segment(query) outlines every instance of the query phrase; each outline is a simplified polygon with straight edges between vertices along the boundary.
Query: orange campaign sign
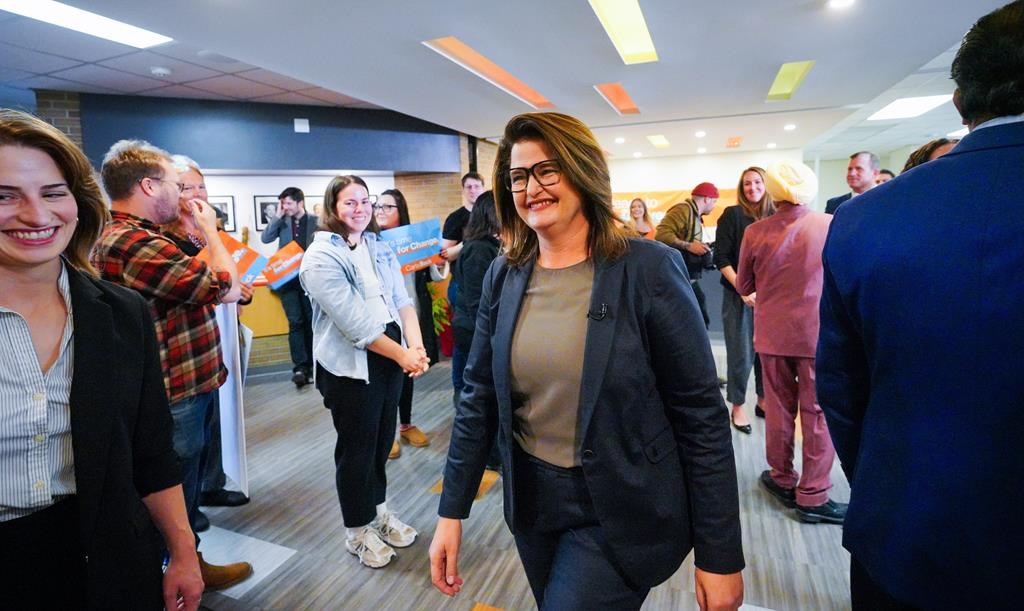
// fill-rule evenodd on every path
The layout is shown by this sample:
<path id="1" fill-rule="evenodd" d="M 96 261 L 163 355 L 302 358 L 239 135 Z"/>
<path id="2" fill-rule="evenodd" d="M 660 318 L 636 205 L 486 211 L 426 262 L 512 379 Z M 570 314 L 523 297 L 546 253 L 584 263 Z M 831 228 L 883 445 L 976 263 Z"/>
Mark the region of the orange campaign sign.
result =
<path id="1" fill-rule="evenodd" d="M 661 221 L 668 209 L 690 197 L 690 190 L 677 190 L 675 191 L 653 191 L 619 192 L 613 194 L 613 207 L 617 216 L 623 221 L 628 220 L 630 203 L 636 198 L 644 199 L 653 222 L 657 224 Z M 714 209 L 702 218 L 705 227 L 713 227 L 717 225 L 717 220 L 721 215 L 725 207 L 736 204 L 736 189 L 719 189 L 720 197 Z"/>
<path id="2" fill-rule="evenodd" d="M 269 258 L 268 263 L 263 273 L 268 283 L 272 289 L 277 289 L 297 276 L 304 253 L 302 248 L 296 241 L 292 241 Z"/>
<path id="3" fill-rule="evenodd" d="M 218 236 L 236 265 L 239 281 L 246 284 L 252 283 L 268 264 L 268 259 L 223 231 L 219 231 Z M 205 262 L 209 263 L 209 249 L 205 248 L 196 256 Z"/>

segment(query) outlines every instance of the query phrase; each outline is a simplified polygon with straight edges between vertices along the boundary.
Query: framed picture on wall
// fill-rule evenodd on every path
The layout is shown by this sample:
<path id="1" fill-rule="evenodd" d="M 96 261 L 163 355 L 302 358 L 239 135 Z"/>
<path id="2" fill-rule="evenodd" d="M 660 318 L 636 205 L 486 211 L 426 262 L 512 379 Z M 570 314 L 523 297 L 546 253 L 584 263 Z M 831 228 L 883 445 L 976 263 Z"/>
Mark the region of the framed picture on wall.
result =
<path id="1" fill-rule="evenodd" d="M 236 232 L 236 225 L 235 202 L 233 196 L 209 196 L 208 203 L 224 215 L 224 231 L 231 233 Z"/>
<path id="2" fill-rule="evenodd" d="M 305 198 L 305 209 L 307 213 L 320 215 L 320 208 L 322 208 L 324 197 L 321 195 L 307 195 Z"/>
<path id="3" fill-rule="evenodd" d="M 257 195 L 253 197 L 254 203 L 254 217 L 256 224 L 256 230 L 261 231 L 266 228 L 272 218 L 276 215 L 276 211 L 279 201 L 277 195 Z"/>

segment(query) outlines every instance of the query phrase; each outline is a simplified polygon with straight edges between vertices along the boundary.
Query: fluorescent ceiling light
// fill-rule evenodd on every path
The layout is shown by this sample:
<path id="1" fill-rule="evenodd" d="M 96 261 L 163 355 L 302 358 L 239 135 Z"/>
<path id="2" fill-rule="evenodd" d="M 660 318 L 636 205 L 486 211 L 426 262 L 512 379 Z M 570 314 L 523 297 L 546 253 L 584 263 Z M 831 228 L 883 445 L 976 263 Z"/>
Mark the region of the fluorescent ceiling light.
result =
<path id="1" fill-rule="evenodd" d="M 786 124 L 783 129 L 786 131 L 791 131 L 795 130 L 797 126 L 794 124 Z"/>
<path id="2" fill-rule="evenodd" d="M 143 49 L 172 41 L 173 39 L 156 33 L 58 2 L 47 0 L 0 0 L 0 10 L 6 11 L 90 35 L 138 48 Z"/>
<path id="3" fill-rule="evenodd" d="M 843 9 L 848 8 L 854 4 L 856 0 L 828 0 L 828 7 L 832 9 Z"/>
<path id="4" fill-rule="evenodd" d="M 701 147 L 697 149 L 697 153 L 699 154 L 703 154 L 707 152 L 707 149 L 703 147 Z"/>
<path id="5" fill-rule="evenodd" d="M 616 138 L 615 139 L 615 143 L 618 144 L 624 144 L 626 140 L 624 137 L 618 137 Z"/>
<path id="6" fill-rule="evenodd" d="M 658 135 L 651 135 L 647 136 L 647 140 L 656 148 L 670 148 L 670 143 L 665 136 L 660 134 Z"/>
<path id="7" fill-rule="evenodd" d="M 777 100 L 789 100 L 800 86 L 815 63 L 814 59 L 806 61 L 792 62 L 785 63 L 781 66 L 769 91 L 767 99 L 772 101 Z"/>
<path id="8" fill-rule="evenodd" d="M 766 145 L 766 148 L 771 149 L 775 149 L 777 146 L 777 144 L 773 142 L 771 142 Z"/>
<path id="9" fill-rule="evenodd" d="M 897 99 L 872 115 L 866 120 L 873 121 L 914 118 L 952 100 L 952 94 L 945 95 L 913 97 Z"/>
<path id="10" fill-rule="evenodd" d="M 965 137 L 969 132 L 969 127 L 962 127 L 964 128 L 948 133 L 947 136 L 949 138 L 959 139 Z"/>
<path id="11" fill-rule="evenodd" d="M 536 109 L 549 109 L 555 107 L 550 101 L 538 92 L 454 36 L 448 36 L 421 42 L 426 46 L 453 62 Z"/>
<path id="12" fill-rule="evenodd" d="M 620 83 L 604 83 L 602 84 L 594 85 L 595 90 L 621 115 L 630 114 L 639 114 L 639 109 L 624 88 Z"/>
<path id="13" fill-rule="evenodd" d="M 638 158 L 642 157 L 642 153 L 638 151 L 636 152 L 634 152 L 633 155 L 634 158 Z"/>
<path id="14" fill-rule="evenodd" d="M 658 57 L 639 4 L 639 0 L 588 0 L 591 6 L 623 61 L 626 65 L 658 61 Z"/>
<path id="15" fill-rule="evenodd" d="M 707 135 L 706 131 L 702 130 L 700 130 L 694 133 L 696 138 L 703 138 Z"/>

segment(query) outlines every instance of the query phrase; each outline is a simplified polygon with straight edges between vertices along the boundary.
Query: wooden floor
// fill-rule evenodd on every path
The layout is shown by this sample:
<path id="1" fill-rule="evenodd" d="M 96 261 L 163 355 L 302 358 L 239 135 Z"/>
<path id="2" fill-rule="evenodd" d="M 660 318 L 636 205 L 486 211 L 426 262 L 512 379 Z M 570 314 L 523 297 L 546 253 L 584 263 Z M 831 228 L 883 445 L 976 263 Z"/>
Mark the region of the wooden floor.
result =
<path id="1" fill-rule="evenodd" d="M 500 482 L 476 503 L 465 527 L 460 569 L 466 584 L 460 596 L 450 601 L 430 587 L 427 552 L 436 519 L 438 496 L 428 492 L 441 476 L 452 420 L 450 368 L 446 361 L 433 367 L 416 385 L 412 420 L 430 436 L 432 444 L 424 449 L 403 445 L 402 457 L 389 462 L 389 506 L 420 532 L 420 538 L 383 569 L 364 568 L 344 549 L 344 532 L 334 486 L 332 455 L 335 436 L 329 415 L 314 387 L 296 390 L 285 373 L 251 380 L 246 388 L 247 435 L 252 503 L 239 508 L 207 508 L 212 523 L 219 527 L 298 551 L 237 601 L 214 592 L 204 595 L 203 607 L 214 610 L 299 609 L 436 610 L 535 609 L 511 536 L 502 520 Z M 753 392 L 749 392 L 747 405 L 755 428 L 752 437 L 733 431 L 739 480 L 744 549 L 748 568 L 744 572 L 746 604 L 777 610 L 841 610 L 849 608 L 848 555 L 841 547 L 841 526 L 803 524 L 756 486 L 758 474 L 764 469 L 764 421 L 753 417 Z M 675 575 L 650 593 L 644 610 L 694 610 L 692 554 Z M 833 499 L 847 501 L 850 491 L 839 467 L 833 468 Z M 716 342 L 715 354 L 721 361 L 723 348 Z"/>

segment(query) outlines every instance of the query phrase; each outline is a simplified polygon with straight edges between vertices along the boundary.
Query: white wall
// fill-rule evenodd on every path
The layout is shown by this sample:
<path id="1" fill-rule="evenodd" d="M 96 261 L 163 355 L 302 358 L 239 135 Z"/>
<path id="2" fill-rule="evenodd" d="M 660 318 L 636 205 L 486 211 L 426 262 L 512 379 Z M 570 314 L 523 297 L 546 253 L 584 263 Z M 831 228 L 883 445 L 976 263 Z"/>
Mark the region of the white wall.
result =
<path id="1" fill-rule="evenodd" d="M 823 212 L 828 199 L 851 192 L 846 182 L 846 173 L 849 160 L 845 158 L 837 160 L 822 160 L 817 162 L 817 172 L 819 180 L 819 197 L 813 208 Z M 817 161 L 811 159 L 803 161 L 814 170 Z"/>
<path id="2" fill-rule="evenodd" d="M 228 195 L 235 197 L 236 231 L 230 234 L 241 240 L 243 227 L 249 227 L 249 246 L 268 256 L 273 254 L 277 249 L 277 241 L 267 244 L 262 244 L 255 223 L 254 196 L 276 196 L 286 187 L 296 187 L 301 188 L 308 199 L 314 196 L 322 198 L 327 185 L 333 177 L 339 174 L 356 174 L 366 181 L 371 194 L 378 194 L 387 189 L 394 188 L 394 178 L 392 173 L 346 171 L 325 173 L 315 172 L 270 175 L 264 174 L 240 173 L 236 171 L 212 170 L 203 169 L 208 193 L 211 197 Z M 307 209 L 312 210 L 312 204 L 307 201 Z"/>

